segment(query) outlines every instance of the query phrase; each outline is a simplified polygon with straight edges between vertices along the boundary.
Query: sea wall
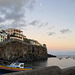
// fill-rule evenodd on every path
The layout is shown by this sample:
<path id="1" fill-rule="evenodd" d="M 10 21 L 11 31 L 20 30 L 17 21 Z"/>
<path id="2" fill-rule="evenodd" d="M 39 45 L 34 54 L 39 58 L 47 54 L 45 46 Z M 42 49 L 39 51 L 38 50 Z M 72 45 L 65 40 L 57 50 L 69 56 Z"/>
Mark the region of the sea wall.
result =
<path id="1" fill-rule="evenodd" d="M 18 72 L 7 74 L 4 75 L 75 75 L 75 67 L 65 68 L 67 69 L 61 69 L 57 66 L 52 66 L 50 67 L 46 67 L 38 69 L 35 69 L 30 71 Z"/>

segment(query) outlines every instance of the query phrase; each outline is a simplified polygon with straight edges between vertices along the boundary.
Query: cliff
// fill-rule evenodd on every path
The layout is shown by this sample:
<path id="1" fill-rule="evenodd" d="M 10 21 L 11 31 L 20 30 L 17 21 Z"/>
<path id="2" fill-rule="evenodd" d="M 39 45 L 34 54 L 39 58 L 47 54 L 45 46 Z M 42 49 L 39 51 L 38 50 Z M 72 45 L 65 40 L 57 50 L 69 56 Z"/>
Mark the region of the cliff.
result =
<path id="1" fill-rule="evenodd" d="M 14 61 L 27 62 L 37 60 L 47 59 L 48 55 L 47 54 L 47 49 L 46 48 L 42 46 L 32 45 L 28 43 L 16 40 L 12 41 L 14 40 L 9 40 L 11 41 L 5 41 L 7 42 L 0 43 L 0 60 L 7 61 L 12 61 L 10 62 Z"/>

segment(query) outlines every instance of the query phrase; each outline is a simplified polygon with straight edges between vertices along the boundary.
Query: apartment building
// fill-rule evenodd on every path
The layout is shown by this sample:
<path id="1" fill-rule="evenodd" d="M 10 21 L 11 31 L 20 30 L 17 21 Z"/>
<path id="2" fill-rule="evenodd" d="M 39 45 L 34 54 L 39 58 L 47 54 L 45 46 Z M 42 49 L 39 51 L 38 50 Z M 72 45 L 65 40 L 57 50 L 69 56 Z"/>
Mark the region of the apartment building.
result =
<path id="1" fill-rule="evenodd" d="M 7 38 L 7 34 L 3 29 L 2 31 L 0 26 L 0 42 L 2 42 L 6 40 Z"/>
<path id="2" fill-rule="evenodd" d="M 27 37 L 23 35 L 23 31 L 22 31 L 18 29 L 10 28 L 6 30 L 7 33 L 10 39 L 17 39 L 23 41 L 25 37 L 26 38 Z"/>

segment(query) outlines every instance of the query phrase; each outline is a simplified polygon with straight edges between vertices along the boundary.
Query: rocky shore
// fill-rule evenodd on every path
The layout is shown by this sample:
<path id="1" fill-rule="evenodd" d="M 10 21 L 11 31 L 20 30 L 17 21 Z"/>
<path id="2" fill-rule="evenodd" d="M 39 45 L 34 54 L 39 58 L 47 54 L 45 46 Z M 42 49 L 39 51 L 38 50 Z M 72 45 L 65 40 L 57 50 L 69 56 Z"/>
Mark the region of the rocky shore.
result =
<path id="1" fill-rule="evenodd" d="M 56 56 L 51 54 L 47 54 L 49 58 L 50 57 L 56 57 Z"/>

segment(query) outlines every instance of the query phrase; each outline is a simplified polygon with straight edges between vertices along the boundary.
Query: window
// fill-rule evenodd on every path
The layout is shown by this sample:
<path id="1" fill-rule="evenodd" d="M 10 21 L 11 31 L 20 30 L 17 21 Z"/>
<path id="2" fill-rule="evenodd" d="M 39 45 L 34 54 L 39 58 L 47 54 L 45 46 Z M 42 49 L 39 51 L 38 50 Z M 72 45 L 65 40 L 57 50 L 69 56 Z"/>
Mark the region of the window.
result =
<path id="1" fill-rule="evenodd" d="M 3 37 L 4 39 L 4 36 Z"/>
<path id="2" fill-rule="evenodd" d="M 2 39 L 1 40 L 2 42 Z"/>
<path id="3" fill-rule="evenodd" d="M 2 39 L 2 34 L 1 37 Z"/>
<path id="4" fill-rule="evenodd" d="M 24 67 L 24 64 L 21 64 L 20 67 Z"/>

